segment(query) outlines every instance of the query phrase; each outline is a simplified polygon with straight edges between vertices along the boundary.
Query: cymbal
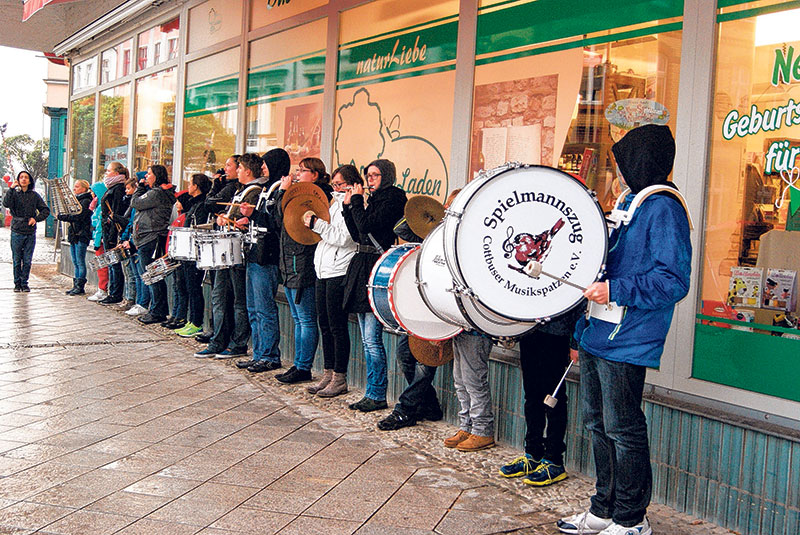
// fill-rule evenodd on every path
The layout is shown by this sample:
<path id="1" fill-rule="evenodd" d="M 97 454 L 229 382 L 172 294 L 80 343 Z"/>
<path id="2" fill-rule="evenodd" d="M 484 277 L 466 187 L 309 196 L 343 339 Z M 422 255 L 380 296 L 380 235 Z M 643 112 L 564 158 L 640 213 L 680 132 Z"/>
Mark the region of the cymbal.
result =
<path id="1" fill-rule="evenodd" d="M 423 195 L 419 195 L 409 199 L 405 206 L 404 215 L 411 230 L 423 239 L 441 222 L 445 214 L 444 206 L 432 197 Z"/>
<path id="2" fill-rule="evenodd" d="M 328 201 L 326 195 L 319 187 L 309 183 L 300 183 L 290 187 L 284 195 L 288 195 L 295 186 L 304 186 L 300 192 L 295 191 L 283 209 L 283 223 L 289 236 L 297 242 L 306 245 L 313 245 L 320 241 L 321 237 L 305 225 L 303 221 L 303 215 L 308 211 L 312 211 L 320 219 L 330 222 L 330 217 Z M 306 185 L 312 188 L 305 187 Z"/>
<path id="3" fill-rule="evenodd" d="M 321 188 L 315 184 L 310 182 L 298 182 L 290 185 L 283 195 L 281 202 L 281 206 L 284 211 L 289 201 L 298 196 L 313 195 L 323 200 L 326 205 L 329 203 L 327 197 Z"/>
<path id="4" fill-rule="evenodd" d="M 440 342 L 432 342 L 409 335 L 408 341 L 410 350 L 415 359 L 422 364 L 435 367 L 445 364 L 453 359 L 453 344 L 451 339 Z"/>

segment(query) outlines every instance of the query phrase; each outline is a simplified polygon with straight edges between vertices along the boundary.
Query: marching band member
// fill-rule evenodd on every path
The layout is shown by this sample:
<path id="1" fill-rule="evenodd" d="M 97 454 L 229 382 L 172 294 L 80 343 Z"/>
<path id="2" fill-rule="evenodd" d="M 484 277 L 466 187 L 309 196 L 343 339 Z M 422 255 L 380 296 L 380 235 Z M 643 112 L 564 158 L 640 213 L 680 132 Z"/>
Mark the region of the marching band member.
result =
<path id="1" fill-rule="evenodd" d="M 166 167 L 156 164 L 148 168 L 145 180 L 140 183 L 131 200 L 131 206 L 137 211 L 134 222 L 133 241 L 138 250 L 140 264 L 144 267 L 164 255 L 169 222 L 173 205 L 175 201 L 174 186 L 170 183 Z M 166 284 L 163 280 L 150 285 L 151 299 L 149 312 L 137 318 L 143 324 L 159 323 L 165 320 L 168 312 L 167 293 Z"/>
<path id="2" fill-rule="evenodd" d="M 128 223 L 121 235 L 122 246 L 129 250 L 130 255 L 129 262 L 130 269 L 135 285 L 135 302 L 125 313 L 130 316 L 136 316 L 147 313 L 150 304 L 151 296 L 149 289 L 142 279 L 141 275 L 143 268 L 140 264 L 138 251 L 132 241 L 132 237 L 136 211 L 130 204 L 124 216 Z M 126 193 L 130 192 L 131 199 L 135 192 L 138 184 L 136 178 L 130 178 L 126 183 Z M 142 176 L 146 176 L 145 172 Z"/>
<path id="3" fill-rule="evenodd" d="M 78 180 L 73 187 L 73 191 L 83 210 L 78 214 L 59 214 L 58 220 L 68 222 L 68 240 L 70 244 L 70 251 L 74 268 L 73 288 L 67 291 L 66 295 L 85 295 L 84 287 L 86 282 L 86 251 L 92 234 L 91 223 L 91 217 L 92 213 L 89 207 L 92 200 L 92 195 L 89 189 L 89 183 L 85 180 Z"/>
<path id="4" fill-rule="evenodd" d="M 92 184 L 90 188 L 93 194 L 93 198 L 90 204 L 90 209 L 92 212 L 91 222 L 92 226 L 92 240 L 95 258 L 104 254 L 102 243 L 102 228 L 101 211 L 97 209 L 100 200 L 105 193 L 107 189 L 103 181 L 99 181 Z M 109 278 L 109 271 L 108 267 L 104 267 L 97 270 L 98 288 L 96 293 L 86 298 L 90 301 L 98 301 L 107 297 L 107 293 Z"/>
<path id="5" fill-rule="evenodd" d="M 108 251 L 118 245 L 120 232 L 127 224 L 124 215 L 128 207 L 125 197 L 125 183 L 129 176 L 128 170 L 119 162 L 115 161 L 108 164 L 104 180 L 107 190 L 99 202 L 101 213 L 102 239 L 104 250 Z M 121 263 L 116 263 L 109 266 L 109 275 L 108 296 L 97 302 L 104 305 L 121 303 L 123 297 L 124 285 L 124 277 Z"/>
<path id="6" fill-rule="evenodd" d="M 330 223 L 318 218 L 310 211 L 304 215 L 304 224 L 322 237 L 314 254 L 314 265 L 317 277 L 316 288 L 316 301 L 324 361 L 324 374 L 318 383 L 307 388 L 308 392 L 323 397 L 334 397 L 347 392 L 347 370 L 349 361 L 350 343 L 348 324 L 348 316 L 342 308 L 347 269 L 358 247 L 348 231 L 344 220 L 342 203 L 348 189 L 357 184 L 363 185 L 363 181 L 354 165 L 343 165 L 335 170 L 332 175 L 333 199 L 330 206 Z"/>
<path id="7" fill-rule="evenodd" d="M 565 534 L 649 535 L 653 532 L 645 514 L 653 492 L 646 419 L 641 406 L 647 367 L 658 367 L 675 306 L 689 291 L 692 253 L 687 215 L 682 205 L 669 193 L 648 196 L 639 206 L 629 223 L 614 230 L 610 236 L 606 275 L 601 282 L 592 283 L 583 294 L 590 301 L 589 316 L 579 319 L 574 336 L 580 347 L 570 352 L 576 362 L 580 356 L 580 379 L 583 419 L 591 435 L 597 475 L 596 488 L 589 510 L 558 521 L 557 528 Z M 650 185 L 667 184 L 675 156 L 675 143 L 668 126 L 646 125 L 630 131 L 611 148 L 623 179 L 631 191 L 620 208 L 626 209 L 637 193 Z M 622 312 L 614 317 L 605 316 L 600 306 L 613 301 Z"/>
<path id="8" fill-rule="evenodd" d="M 277 380 L 284 383 L 293 383 L 311 380 L 311 368 L 319 337 L 317 321 L 315 292 L 316 276 L 314 269 L 314 253 L 317 245 L 306 245 L 298 243 L 289 235 L 283 222 L 283 214 L 281 208 L 281 201 L 285 192 L 291 184 L 292 176 L 286 176 L 282 178 L 276 199 L 275 208 L 280 216 L 281 228 L 280 243 L 281 247 L 280 266 L 284 288 L 294 322 L 294 332 L 295 348 L 294 365 L 285 373 L 276 375 Z M 313 182 L 324 191 L 329 200 L 331 196 L 330 176 L 326 172 L 324 163 L 319 158 L 305 158 L 300 162 L 297 176 L 298 182 Z"/>
<path id="9" fill-rule="evenodd" d="M 396 169 L 393 162 L 381 158 L 370 163 L 364 170 L 370 192 L 369 203 L 365 202 L 363 187 L 357 184 L 348 191 L 343 201 L 345 222 L 352 236 L 358 245 L 356 254 L 348 267 L 343 303 L 345 311 L 357 313 L 367 368 L 367 384 L 364 398 L 348 406 L 352 409 L 367 412 L 387 408 L 386 391 L 388 385 L 386 355 L 383 340 L 383 328 L 376 316 L 372 313 L 367 296 L 367 286 L 372 268 L 382 253 L 395 242 L 394 225 L 402 217 L 407 199 L 405 192 L 396 186 Z"/>
<path id="10" fill-rule="evenodd" d="M 284 149 L 274 148 L 262 156 L 262 173 L 267 180 L 257 202 L 257 209 L 245 202 L 240 207 L 241 213 L 255 225 L 267 231 L 259 235 L 257 241 L 247 252 L 246 285 L 247 310 L 251 328 L 253 347 L 252 359 L 244 359 L 236 362 L 237 367 L 246 369 L 252 373 L 259 373 L 280 368 L 281 364 L 279 343 L 280 339 L 279 311 L 276 302 L 276 297 L 280 280 L 279 260 L 280 254 L 280 226 L 275 219 L 273 207 L 276 201 L 277 192 L 269 190 L 283 177 L 289 174 L 291 165 L 289 156 Z"/>

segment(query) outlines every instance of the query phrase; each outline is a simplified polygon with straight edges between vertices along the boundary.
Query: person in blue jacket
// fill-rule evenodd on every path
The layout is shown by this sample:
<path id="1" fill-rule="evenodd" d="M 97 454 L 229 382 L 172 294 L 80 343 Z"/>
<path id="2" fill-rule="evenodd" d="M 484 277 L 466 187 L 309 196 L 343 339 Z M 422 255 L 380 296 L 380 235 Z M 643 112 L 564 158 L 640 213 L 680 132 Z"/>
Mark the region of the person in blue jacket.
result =
<path id="1" fill-rule="evenodd" d="M 580 349 L 571 349 L 571 358 L 580 362 L 580 390 L 584 423 L 591 434 L 597 475 L 596 488 L 589 510 L 558 521 L 557 526 L 564 534 L 649 535 L 653 532 L 645 515 L 653 490 L 646 419 L 641 407 L 647 367 L 658 367 L 675 306 L 689 292 L 692 249 L 687 215 L 681 203 L 668 192 L 647 197 L 636 210 L 629 224 L 621 226 L 610 235 L 606 276 L 586 289 L 584 296 L 591 302 L 589 314 L 578 321 L 573 336 Z M 648 186 L 662 184 L 674 187 L 668 180 L 675 156 L 675 142 L 668 126 L 646 125 L 632 130 L 611 148 L 623 179 L 631 191 L 620 208 L 627 208 L 635 195 Z M 622 312 L 615 317 L 597 318 L 599 306 L 613 301 Z"/>
<path id="2" fill-rule="evenodd" d="M 102 242 L 102 212 L 99 208 L 99 202 L 106 193 L 108 188 L 102 180 L 91 185 L 91 189 L 95 196 L 89 208 L 93 211 L 91 220 L 92 228 L 92 241 L 95 256 L 99 256 L 104 253 Z M 91 301 L 98 301 L 106 298 L 109 280 L 108 267 L 104 267 L 97 270 L 98 284 L 97 292 L 87 299 Z"/>

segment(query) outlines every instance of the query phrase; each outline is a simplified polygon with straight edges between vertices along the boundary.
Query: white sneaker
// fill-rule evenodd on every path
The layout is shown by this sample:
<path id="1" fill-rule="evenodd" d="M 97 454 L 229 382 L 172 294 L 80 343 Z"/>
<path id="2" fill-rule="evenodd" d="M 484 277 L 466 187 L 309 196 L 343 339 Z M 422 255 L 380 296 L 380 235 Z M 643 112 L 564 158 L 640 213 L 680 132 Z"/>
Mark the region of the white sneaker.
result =
<path id="1" fill-rule="evenodd" d="M 600 535 L 652 535 L 652 529 L 646 516 L 642 522 L 632 527 L 625 527 L 612 522 L 607 528 L 600 532 Z"/>
<path id="2" fill-rule="evenodd" d="M 142 306 L 138 304 L 134 304 L 130 309 L 125 312 L 126 315 L 132 316 L 136 316 L 141 315 L 147 313 L 148 310 Z"/>
<path id="3" fill-rule="evenodd" d="M 95 302 L 106 298 L 107 296 L 107 292 L 101 289 L 98 289 L 96 293 L 91 296 L 90 295 L 87 299 L 90 301 L 95 301 Z"/>
<path id="4" fill-rule="evenodd" d="M 612 519 L 599 517 L 587 511 L 568 517 L 557 520 L 557 528 L 563 533 L 575 535 L 596 535 L 602 533 L 606 535 L 606 529 L 613 525 Z"/>

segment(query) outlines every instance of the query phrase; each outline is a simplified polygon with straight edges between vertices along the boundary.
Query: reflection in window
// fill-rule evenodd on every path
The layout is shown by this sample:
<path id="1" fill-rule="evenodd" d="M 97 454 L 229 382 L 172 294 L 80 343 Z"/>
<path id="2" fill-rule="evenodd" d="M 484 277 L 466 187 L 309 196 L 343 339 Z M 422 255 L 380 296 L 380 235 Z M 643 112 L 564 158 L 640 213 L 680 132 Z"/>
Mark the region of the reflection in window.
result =
<path id="1" fill-rule="evenodd" d="M 142 70 L 175 58 L 177 56 L 179 29 L 179 17 L 170 21 L 152 28 L 139 34 L 138 70 Z M 165 49 L 169 51 L 166 59 L 160 52 Z"/>
<path id="2" fill-rule="evenodd" d="M 126 84 L 101 92 L 100 95 L 98 141 L 99 162 L 98 167 L 98 178 L 102 178 L 103 171 L 110 162 L 118 161 L 128 168 L 129 131 L 130 127 L 130 84 Z"/>
<path id="3" fill-rule="evenodd" d="M 77 64 L 73 68 L 73 93 L 94 87 L 97 85 L 97 70 L 98 60 L 97 55 L 93 57 Z"/>
<path id="4" fill-rule="evenodd" d="M 92 182 L 95 109 L 95 96 L 92 95 L 72 102 L 69 122 L 71 130 L 70 143 L 70 161 L 69 165 L 73 179 L 80 179 Z"/>
<path id="5" fill-rule="evenodd" d="M 137 83 L 136 101 L 137 106 L 136 136 L 134 142 L 134 161 L 132 170 L 139 171 L 144 171 L 153 164 L 162 164 L 171 174 L 174 157 L 175 101 L 177 84 L 175 67 L 140 79 Z"/>
<path id="6" fill-rule="evenodd" d="M 129 40 L 103 52 L 101 56 L 101 83 L 107 83 L 130 74 L 130 54 L 133 43 L 131 38 Z"/>

